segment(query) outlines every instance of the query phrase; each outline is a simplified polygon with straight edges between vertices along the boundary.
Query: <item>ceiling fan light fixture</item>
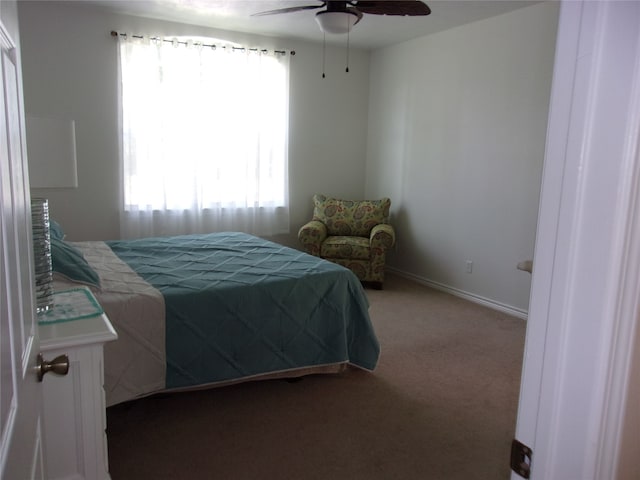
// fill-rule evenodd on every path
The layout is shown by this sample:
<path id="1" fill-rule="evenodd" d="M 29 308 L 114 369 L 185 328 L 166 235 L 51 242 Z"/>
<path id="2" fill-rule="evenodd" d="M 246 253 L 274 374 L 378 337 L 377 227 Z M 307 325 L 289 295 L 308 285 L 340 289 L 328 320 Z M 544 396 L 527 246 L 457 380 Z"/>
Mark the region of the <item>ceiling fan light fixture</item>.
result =
<path id="1" fill-rule="evenodd" d="M 326 33 L 337 34 L 344 34 L 350 32 L 352 28 L 358 20 L 358 15 L 352 12 L 344 11 L 323 11 L 316 13 L 315 17 L 322 31 Z"/>

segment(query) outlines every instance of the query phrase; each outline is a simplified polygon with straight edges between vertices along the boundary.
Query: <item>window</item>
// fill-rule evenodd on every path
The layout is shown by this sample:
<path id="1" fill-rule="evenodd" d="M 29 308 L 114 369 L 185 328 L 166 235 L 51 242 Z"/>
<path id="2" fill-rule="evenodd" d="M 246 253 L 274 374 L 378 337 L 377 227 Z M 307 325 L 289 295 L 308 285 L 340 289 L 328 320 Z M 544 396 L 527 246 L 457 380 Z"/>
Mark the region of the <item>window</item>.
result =
<path id="1" fill-rule="evenodd" d="M 119 36 L 120 55 L 122 152 L 121 157 L 123 215 L 121 224 L 123 238 L 232 230 L 263 235 L 288 232 L 287 144 L 288 116 L 288 56 L 283 53 L 209 45 L 188 41 L 137 38 Z"/>

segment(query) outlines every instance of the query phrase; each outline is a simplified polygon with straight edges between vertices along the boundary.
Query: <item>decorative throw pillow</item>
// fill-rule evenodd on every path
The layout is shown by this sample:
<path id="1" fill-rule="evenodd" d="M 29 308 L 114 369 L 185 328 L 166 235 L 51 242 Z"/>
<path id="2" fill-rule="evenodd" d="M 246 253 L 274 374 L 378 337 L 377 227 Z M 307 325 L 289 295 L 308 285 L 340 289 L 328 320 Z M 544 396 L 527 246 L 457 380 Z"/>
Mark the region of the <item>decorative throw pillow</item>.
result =
<path id="1" fill-rule="evenodd" d="M 367 200 L 357 201 L 329 198 L 323 195 L 316 194 L 313 198 L 314 202 L 314 214 L 313 219 L 320 221 L 325 224 L 329 235 L 346 236 L 368 236 L 375 225 L 387 223 L 390 209 L 390 199 L 385 197 L 379 200 Z"/>
<path id="2" fill-rule="evenodd" d="M 51 246 L 52 268 L 54 273 L 60 274 L 72 281 L 100 288 L 100 282 L 99 277 L 87 262 L 81 252 L 77 248 L 62 240 L 51 237 Z"/>
<path id="3" fill-rule="evenodd" d="M 64 232 L 60 224 L 54 220 L 52 218 L 50 221 L 50 235 L 51 239 L 63 240 L 65 236 Z"/>

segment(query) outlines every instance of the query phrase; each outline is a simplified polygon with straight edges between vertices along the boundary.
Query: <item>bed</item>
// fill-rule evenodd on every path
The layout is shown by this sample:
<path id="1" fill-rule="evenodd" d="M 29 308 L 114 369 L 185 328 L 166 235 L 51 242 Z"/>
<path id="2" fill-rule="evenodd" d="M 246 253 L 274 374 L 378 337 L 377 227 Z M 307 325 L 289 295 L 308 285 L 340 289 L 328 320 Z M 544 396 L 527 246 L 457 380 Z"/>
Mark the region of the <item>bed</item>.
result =
<path id="1" fill-rule="evenodd" d="M 373 371 L 379 357 L 379 345 L 368 314 L 368 300 L 360 282 L 350 270 L 314 256 L 247 234 L 235 232 L 115 241 L 65 242 L 62 233 L 52 227 L 52 253 L 56 291 L 72 288 L 81 283 L 89 286 L 117 331 L 119 340 L 105 344 L 104 357 L 106 402 L 108 406 L 159 392 L 211 387 L 264 378 L 295 377 L 312 373 L 340 372 L 350 365 Z"/>

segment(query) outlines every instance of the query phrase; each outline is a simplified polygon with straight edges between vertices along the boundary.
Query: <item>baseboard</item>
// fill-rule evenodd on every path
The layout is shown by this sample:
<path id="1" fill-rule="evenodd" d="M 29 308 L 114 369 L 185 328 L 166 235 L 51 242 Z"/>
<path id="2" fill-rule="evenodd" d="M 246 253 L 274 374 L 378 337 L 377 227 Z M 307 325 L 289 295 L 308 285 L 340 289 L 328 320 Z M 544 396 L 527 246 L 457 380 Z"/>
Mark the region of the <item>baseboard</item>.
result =
<path id="1" fill-rule="evenodd" d="M 527 321 L 528 315 L 528 311 L 508 305 L 471 293 L 443 284 L 391 267 L 387 267 L 386 270 L 400 276 L 414 281 L 421 284 L 450 294 L 490 308 L 522 319 Z"/>

